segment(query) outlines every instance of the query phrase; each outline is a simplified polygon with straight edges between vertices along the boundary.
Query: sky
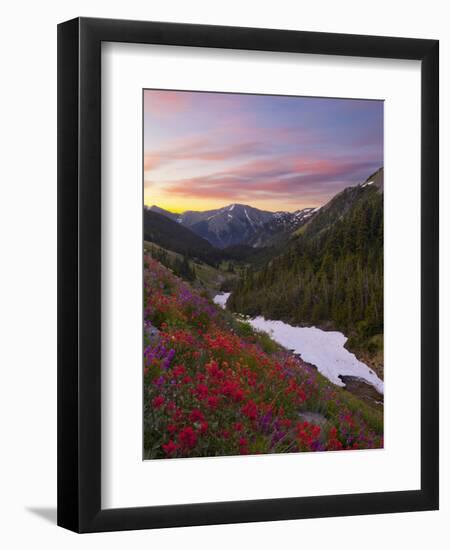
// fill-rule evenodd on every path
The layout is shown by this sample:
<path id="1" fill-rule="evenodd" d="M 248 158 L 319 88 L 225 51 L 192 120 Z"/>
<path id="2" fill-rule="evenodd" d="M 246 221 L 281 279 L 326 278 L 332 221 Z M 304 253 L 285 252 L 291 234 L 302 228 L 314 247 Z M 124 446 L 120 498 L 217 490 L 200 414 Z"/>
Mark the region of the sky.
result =
<path id="1" fill-rule="evenodd" d="M 173 212 L 189 210 L 209 210 L 235 203 L 247 204 L 268 211 L 292 211 L 307 207 L 316 207 L 324 204 L 343 188 L 360 183 L 383 165 L 383 101 L 303 97 L 233 94 L 224 93 L 144 90 L 144 203 L 149 206 L 154 204 Z"/>

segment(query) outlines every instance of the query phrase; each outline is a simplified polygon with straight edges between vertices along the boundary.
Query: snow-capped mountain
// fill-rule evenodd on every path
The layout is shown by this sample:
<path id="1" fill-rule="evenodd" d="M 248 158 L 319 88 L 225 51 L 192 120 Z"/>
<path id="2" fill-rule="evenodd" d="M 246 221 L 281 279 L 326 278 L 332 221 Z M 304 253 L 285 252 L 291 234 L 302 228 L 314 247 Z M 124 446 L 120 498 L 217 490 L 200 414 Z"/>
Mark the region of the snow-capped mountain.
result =
<path id="1" fill-rule="evenodd" d="M 176 221 L 219 248 L 242 244 L 247 244 L 256 247 L 266 246 L 275 242 L 280 238 L 296 230 L 313 216 L 318 209 L 308 208 L 291 212 L 276 212 L 264 211 L 244 204 L 232 204 L 219 209 L 201 212 L 197 211 L 187 211 L 180 214 L 175 214 L 155 206 L 149 208 L 154 211 Z"/>
<path id="2" fill-rule="evenodd" d="M 314 216 L 315 212 L 320 208 L 306 208 L 292 212 L 275 212 L 273 216 L 247 244 L 257 247 L 267 246 L 276 244 L 285 238 L 289 236 L 303 225 Z"/>

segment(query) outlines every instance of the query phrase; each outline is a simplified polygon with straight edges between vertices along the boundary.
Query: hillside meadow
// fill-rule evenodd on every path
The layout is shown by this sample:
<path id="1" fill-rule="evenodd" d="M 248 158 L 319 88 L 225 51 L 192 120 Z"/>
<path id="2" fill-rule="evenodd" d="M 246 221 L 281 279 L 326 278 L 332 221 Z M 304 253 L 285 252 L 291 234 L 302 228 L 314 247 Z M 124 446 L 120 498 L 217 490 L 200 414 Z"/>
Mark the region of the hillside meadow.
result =
<path id="1" fill-rule="evenodd" d="M 349 450 L 383 448 L 383 412 L 369 405 L 349 392 L 330 383 L 312 367 L 279 346 L 265 333 L 258 332 L 235 316 L 213 304 L 210 298 L 179 278 L 149 255 L 144 254 L 144 396 L 144 459 Z"/>

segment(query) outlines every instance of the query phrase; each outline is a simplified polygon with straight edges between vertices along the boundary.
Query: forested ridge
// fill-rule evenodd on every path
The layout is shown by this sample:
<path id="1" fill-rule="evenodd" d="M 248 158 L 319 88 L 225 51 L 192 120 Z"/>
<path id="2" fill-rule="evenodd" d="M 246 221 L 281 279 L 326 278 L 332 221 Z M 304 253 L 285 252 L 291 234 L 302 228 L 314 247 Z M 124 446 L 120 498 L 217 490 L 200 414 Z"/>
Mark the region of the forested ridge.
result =
<path id="1" fill-rule="evenodd" d="M 373 175 L 378 185 L 367 184 L 346 189 L 326 205 L 310 223 L 303 227 L 293 239 L 284 253 L 273 259 L 261 270 L 249 269 L 228 300 L 228 308 L 251 316 L 260 315 L 272 319 L 279 319 L 296 324 L 313 324 L 338 329 L 362 342 L 383 331 L 383 195 L 378 184 L 382 179 L 382 170 Z"/>
<path id="2" fill-rule="evenodd" d="M 220 261 L 221 255 L 209 242 L 176 222 L 158 213 L 144 208 L 143 228 L 144 232 L 144 240 L 156 243 L 164 248 L 178 253 L 191 258 L 196 258 L 211 263 Z"/>

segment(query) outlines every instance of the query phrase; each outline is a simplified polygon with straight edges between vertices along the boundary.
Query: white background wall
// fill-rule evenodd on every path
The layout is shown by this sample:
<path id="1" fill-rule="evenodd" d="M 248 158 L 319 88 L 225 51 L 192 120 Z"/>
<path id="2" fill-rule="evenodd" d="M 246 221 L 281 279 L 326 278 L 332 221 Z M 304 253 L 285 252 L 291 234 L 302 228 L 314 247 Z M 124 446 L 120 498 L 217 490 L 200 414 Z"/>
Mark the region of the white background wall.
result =
<path id="1" fill-rule="evenodd" d="M 444 283 L 450 277 L 450 193 L 448 189 L 450 137 L 450 20 L 445 0 L 405 1 L 379 0 L 375 2 L 325 0 L 313 2 L 288 1 L 266 2 L 259 0 L 215 2 L 204 0 L 168 0 L 157 2 L 102 0 L 68 0 L 59 3 L 46 1 L 7 3 L 2 10 L 1 41 L 1 193 L 0 233 L 1 237 L 0 306 L 0 373 L 0 542 L 5 549 L 38 546 L 48 548 L 95 548 L 101 545 L 111 548 L 181 548 L 271 548 L 278 546 L 321 548 L 390 548 L 399 545 L 409 550 L 431 546 L 443 549 L 449 538 L 450 504 L 450 462 L 449 351 L 448 337 L 450 326 L 448 285 L 441 284 L 441 510 L 437 512 L 326 519 L 79 536 L 55 527 L 56 485 L 56 24 L 79 15 L 89 16 L 265 27 L 320 31 L 433 38 L 441 40 L 441 278 Z"/>

